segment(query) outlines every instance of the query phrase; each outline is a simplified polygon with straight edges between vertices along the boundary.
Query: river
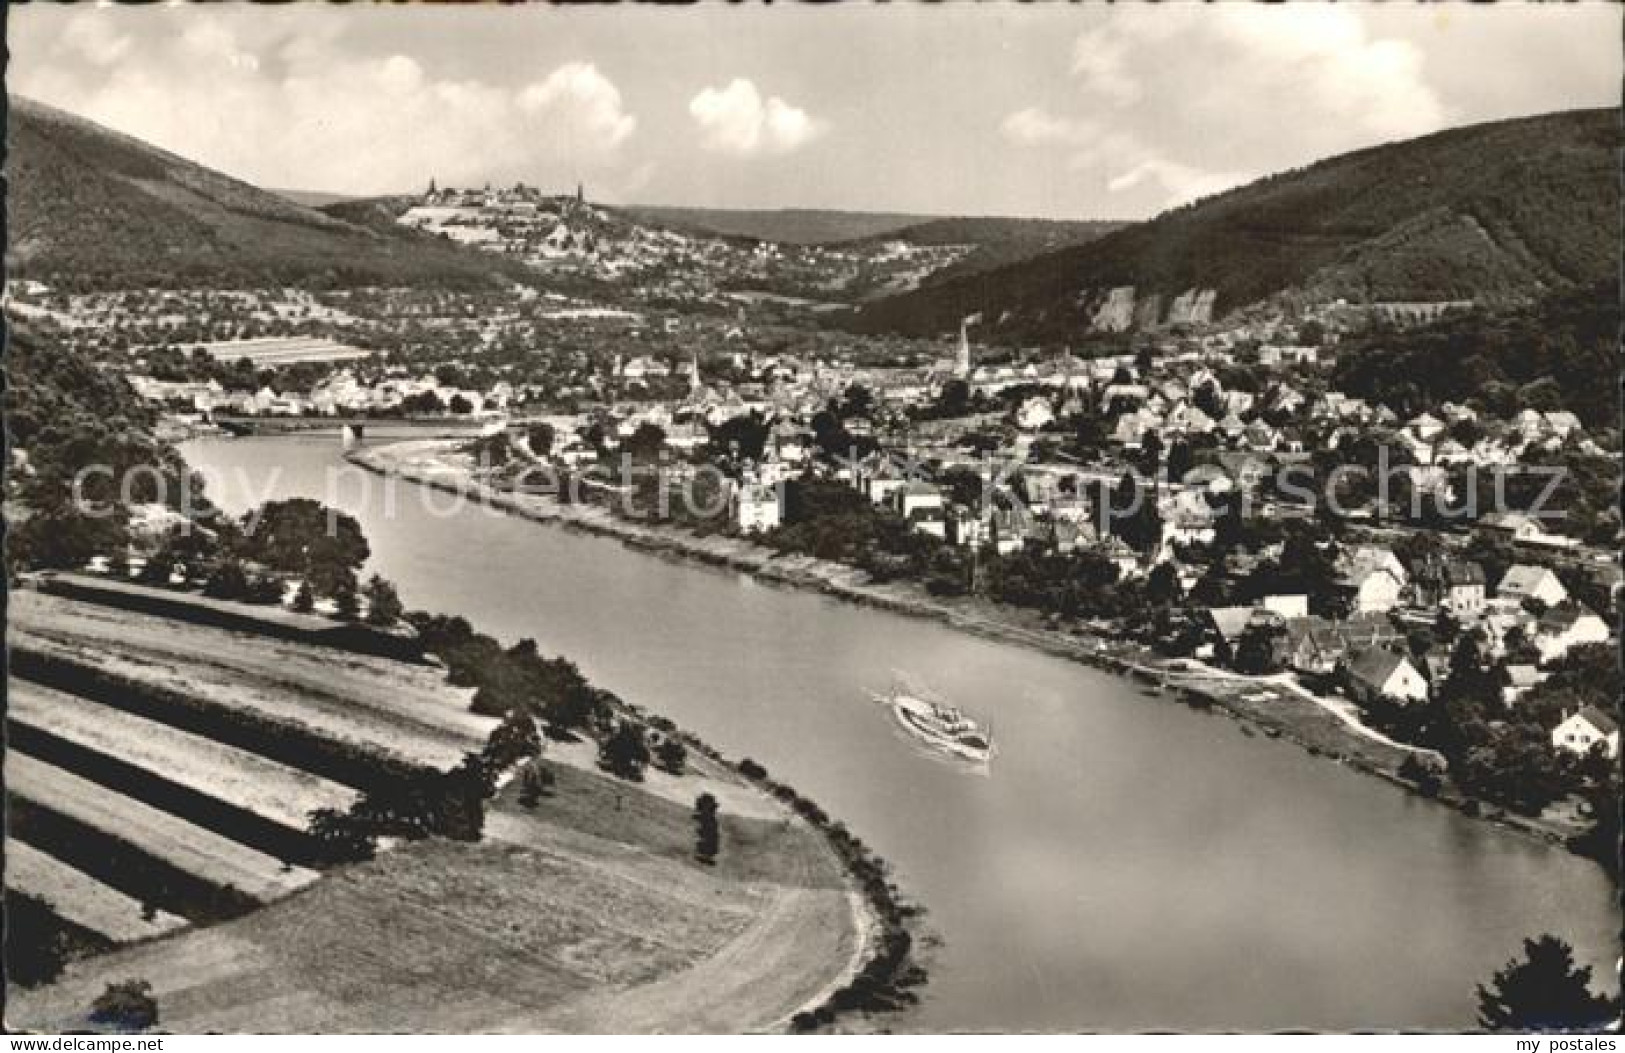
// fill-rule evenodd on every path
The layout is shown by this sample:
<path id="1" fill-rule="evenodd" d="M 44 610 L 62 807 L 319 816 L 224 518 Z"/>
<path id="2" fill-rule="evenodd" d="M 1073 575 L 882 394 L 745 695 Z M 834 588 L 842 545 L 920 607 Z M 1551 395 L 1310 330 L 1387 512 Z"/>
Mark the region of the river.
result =
<path id="1" fill-rule="evenodd" d="M 334 486 L 328 472 L 347 469 L 329 436 L 194 440 L 181 448 L 221 506 L 234 512 L 273 496 L 326 497 L 357 516 L 373 546 L 372 567 L 397 582 L 407 606 L 461 614 L 504 641 L 533 636 L 544 651 L 572 657 L 594 681 L 687 727 L 734 757 L 752 757 L 831 811 L 893 864 L 901 886 L 927 908 L 929 982 L 921 1006 L 890 1023 L 901 1030 L 1037 1030 L 1461 1028 L 1474 1022 L 1474 986 L 1520 951 L 1522 937 L 1555 931 L 1611 985 L 1619 930 L 1611 883 L 1593 863 L 1452 812 L 1279 741 L 1245 736 L 1234 722 L 1143 693 L 1132 684 L 1090 668 L 939 625 L 631 550 L 616 542 L 506 516 L 398 482 L 390 510 L 383 480 L 352 469 Z M 870 697 L 902 673 L 993 722 L 999 751 L 985 775 L 920 749 Z"/>

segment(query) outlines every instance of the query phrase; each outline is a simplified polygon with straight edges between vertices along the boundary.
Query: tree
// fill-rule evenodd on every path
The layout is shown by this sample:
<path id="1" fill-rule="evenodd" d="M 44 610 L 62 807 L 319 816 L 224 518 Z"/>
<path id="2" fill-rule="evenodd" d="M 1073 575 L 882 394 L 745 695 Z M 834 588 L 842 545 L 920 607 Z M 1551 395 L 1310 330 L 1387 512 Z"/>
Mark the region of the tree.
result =
<path id="1" fill-rule="evenodd" d="M 361 526 L 355 518 L 305 497 L 269 502 L 242 518 L 241 556 L 283 572 L 304 577 L 318 593 L 332 595 L 347 582 L 353 589 L 355 575 L 371 553 Z"/>
<path id="2" fill-rule="evenodd" d="M 366 622 L 372 626 L 387 627 L 396 624 L 404 614 L 404 607 L 393 585 L 375 573 L 366 582 L 363 592 L 367 602 Z"/>
<path id="3" fill-rule="evenodd" d="M 1276 672 L 1279 667 L 1278 641 L 1285 635 L 1285 626 L 1278 621 L 1254 618 L 1244 629 L 1237 643 L 1234 664 L 1237 671 L 1252 675 L 1261 675 Z"/>
<path id="4" fill-rule="evenodd" d="M 936 410 L 939 415 L 945 417 L 959 417 L 969 413 L 971 398 L 971 390 L 969 385 L 964 379 L 954 378 L 945 383 L 939 395 Z"/>
<path id="5" fill-rule="evenodd" d="M 1146 586 L 1146 598 L 1151 602 L 1158 605 L 1177 603 L 1181 597 L 1181 586 L 1176 566 L 1170 561 L 1164 561 L 1156 565 L 1148 575 Z"/>
<path id="6" fill-rule="evenodd" d="M 425 390 L 405 397 L 399 404 L 400 412 L 407 414 L 435 414 L 444 412 L 445 405 L 437 393 L 433 390 Z"/>
<path id="7" fill-rule="evenodd" d="M 538 457 L 546 457 L 551 452 L 556 436 L 554 426 L 545 422 L 539 422 L 530 426 L 527 432 L 528 441 L 533 454 Z"/>
<path id="8" fill-rule="evenodd" d="M 11 529 L 6 543 L 14 566 L 29 568 L 77 569 L 85 564 L 92 556 L 128 546 L 128 532 L 120 517 L 103 517 L 88 515 L 70 507 L 34 514 Z"/>
<path id="9" fill-rule="evenodd" d="M 1143 435 L 1139 463 L 1142 471 L 1148 476 L 1154 477 L 1157 473 L 1164 448 L 1164 442 L 1160 434 L 1155 431 L 1148 431 Z"/>
<path id="10" fill-rule="evenodd" d="M 600 746 L 599 763 L 604 769 L 621 778 L 631 781 L 642 781 L 645 769 L 650 759 L 646 733 L 642 726 L 629 721 L 622 721 Z"/>
<path id="11" fill-rule="evenodd" d="M 159 1020 L 159 1010 L 149 981 L 131 979 L 121 983 L 111 984 L 94 1000 L 90 1017 L 92 1022 L 111 1026 L 121 1030 L 145 1030 L 156 1026 Z"/>
<path id="12" fill-rule="evenodd" d="M 875 399 L 872 391 L 864 385 L 852 382 L 845 390 L 839 412 L 843 419 L 861 418 L 870 416 L 874 410 Z"/>
<path id="13" fill-rule="evenodd" d="M 1155 489 L 1142 485 L 1131 472 L 1125 474 L 1111 494 L 1108 509 L 1110 531 L 1130 547 L 1143 552 L 1153 551 L 1162 540 L 1162 520 L 1157 508 Z"/>
<path id="14" fill-rule="evenodd" d="M 646 458 L 656 456 L 666 443 L 666 431 L 658 425 L 648 422 L 644 422 L 638 426 L 626 441 L 625 448 L 633 456 Z"/>
<path id="15" fill-rule="evenodd" d="M 1191 394 L 1191 403 L 1216 421 L 1222 421 L 1225 417 L 1225 403 L 1219 396 L 1219 385 L 1215 385 L 1211 380 L 1202 380 L 1202 384 Z"/>
<path id="16" fill-rule="evenodd" d="M 175 560 L 169 552 L 161 550 L 148 559 L 138 572 L 135 580 L 141 584 L 151 586 L 168 586 L 177 565 Z M 14 560 L 18 558 L 13 547 Z"/>
<path id="17" fill-rule="evenodd" d="M 313 613 L 315 599 L 313 591 L 308 581 L 302 581 L 295 593 L 292 603 L 293 610 L 300 613 Z"/>
<path id="18" fill-rule="evenodd" d="M 1617 1016 L 1618 1006 L 1611 1000 L 1590 991 L 1591 967 L 1576 967 L 1571 946 L 1549 933 L 1524 942 L 1524 960 L 1510 960 L 1503 969 L 1497 972 L 1488 986 L 1478 986 L 1479 1025 L 1491 1031 L 1513 1031 L 1594 1029 L 1608 1024 Z"/>
<path id="19" fill-rule="evenodd" d="M 277 576 L 269 574 L 253 574 L 248 580 L 246 598 L 251 603 L 263 605 L 278 604 L 282 599 L 284 588 L 282 580 Z"/>
<path id="20" fill-rule="evenodd" d="M 656 752 L 658 763 L 660 767 L 675 776 L 681 776 L 684 772 L 686 763 L 687 751 L 683 744 L 675 738 L 667 736 L 660 744 Z"/>
<path id="21" fill-rule="evenodd" d="M 128 551 L 124 546 L 116 546 L 108 557 L 107 564 L 107 573 L 110 578 L 119 581 L 127 581 L 130 575 L 130 563 Z"/>
<path id="22" fill-rule="evenodd" d="M 552 770 L 542 762 L 541 757 L 534 757 L 521 769 L 518 802 L 524 808 L 535 808 L 541 797 L 550 795 L 556 782 L 556 777 Z"/>
<path id="23" fill-rule="evenodd" d="M 456 415 L 467 415 L 473 412 L 474 408 L 473 404 L 466 396 L 459 392 L 452 395 L 448 405 L 449 412 Z"/>
<path id="24" fill-rule="evenodd" d="M 1459 634 L 1451 653 L 1448 674 L 1440 688 L 1441 697 L 1447 700 L 1466 702 L 1476 707 L 1494 710 L 1501 701 L 1502 675 L 1489 652 L 1488 641 L 1483 629 L 1474 627 L 1471 631 Z"/>
<path id="25" fill-rule="evenodd" d="M 335 616 L 339 619 L 345 621 L 354 621 L 358 619 L 360 614 L 360 600 L 353 585 L 346 583 L 340 585 L 335 591 L 333 595 L 335 606 Z"/>
<path id="26" fill-rule="evenodd" d="M 693 814 L 696 830 L 696 859 L 705 865 L 714 865 L 720 848 L 720 834 L 718 818 L 718 803 L 711 793 L 702 793 L 696 800 Z"/>
<path id="27" fill-rule="evenodd" d="M 713 458 L 725 456 L 736 456 L 740 459 L 758 461 L 762 458 L 769 435 L 768 425 L 758 414 L 750 413 L 731 418 L 711 429 L 709 440 Z"/>
<path id="28" fill-rule="evenodd" d="M 308 834 L 320 846 L 322 858 L 331 863 L 357 862 L 372 859 L 377 851 L 375 842 L 362 823 L 350 814 L 331 808 L 319 808 L 309 814 Z"/>
<path id="29" fill-rule="evenodd" d="M 1177 483 L 1195 467 L 1195 460 L 1190 444 L 1183 438 L 1178 438 L 1171 443 L 1168 449 L 1165 463 L 1167 478 L 1171 481 Z"/>
<path id="30" fill-rule="evenodd" d="M 205 595 L 215 599 L 236 600 L 245 598 L 249 590 L 248 578 L 242 563 L 236 560 L 226 560 L 216 567 L 207 580 L 203 590 Z"/>
<path id="31" fill-rule="evenodd" d="M 24 987 L 31 987 L 52 981 L 61 973 L 70 951 L 70 943 L 51 903 L 41 897 L 8 889 L 5 893 L 5 957 L 7 980 Z"/>
<path id="32" fill-rule="evenodd" d="M 542 742 L 534 720 L 529 714 L 520 709 L 511 709 L 489 736 L 484 752 L 485 761 L 492 770 L 500 771 L 521 760 L 537 756 L 542 752 Z"/>

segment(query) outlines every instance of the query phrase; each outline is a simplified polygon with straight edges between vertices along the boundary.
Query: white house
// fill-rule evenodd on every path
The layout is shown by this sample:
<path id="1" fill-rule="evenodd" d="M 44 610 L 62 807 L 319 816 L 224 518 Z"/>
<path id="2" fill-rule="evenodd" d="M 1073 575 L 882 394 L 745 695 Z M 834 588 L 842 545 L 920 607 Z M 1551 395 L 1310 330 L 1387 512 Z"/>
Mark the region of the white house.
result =
<path id="1" fill-rule="evenodd" d="M 1482 613 L 1485 603 L 1485 576 L 1482 566 L 1476 562 L 1432 559 L 1418 570 L 1415 580 L 1416 601 L 1422 606 L 1443 608 L 1458 620 L 1473 618 Z"/>
<path id="2" fill-rule="evenodd" d="M 1551 740 L 1554 747 L 1580 754 L 1588 753 L 1597 743 L 1602 743 L 1606 756 L 1612 760 L 1618 755 L 1619 743 L 1619 731 L 1617 723 L 1613 716 L 1593 706 L 1587 705 L 1582 707 L 1557 725 L 1551 732 Z"/>
<path id="3" fill-rule="evenodd" d="M 1373 564 L 1357 564 L 1345 575 L 1345 583 L 1352 593 L 1351 601 L 1352 609 L 1358 612 L 1389 611 L 1399 604 L 1404 582 L 1387 567 Z"/>
<path id="4" fill-rule="evenodd" d="M 765 531 L 777 528 L 782 520 L 782 505 L 778 488 L 748 480 L 733 489 L 730 495 L 731 512 L 734 523 L 740 530 L 746 532 Z"/>
<path id="5" fill-rule="evenodd" d="M 1546 680 L 1548 675 L 1535 665 L 1514 663 L 1506 665 L 1507 682 L 1502 689 L 1502 698 L 1505 705 L 1512 707 L 1525 695 Z"/>
<path id="6" fill-rule="evenodd" d="M 1581 430 L 1582 426 L 1580 421 L 1574 413 L 1567 411 L 1551 411 L 1544 414 L 1544 421 L 1547 431 L 1560 439 L 1566 439 L 1569 435 Z"/>
<path id="7" fill-rule="evenodd" d="M 1608 625 L 1600 616 L 1579 604 L 1566 604 L 1548 610 L 1540 617 L 1533 641 L 1543 663 L 1557 661 L 1575 647 L 1587 644 L 1607 642 L 1610 634 Z"/>
<path id="8" fill-rule="evenodd" d="M 940 511 L 944 509 L 945 499 L 943 491 L 934 484 L 923 482 L 911 482 L 893 492 L 893 500 L 898 514 L 905 518 L 912 518 L 918 511 Z"/>
<path id="9" fill-rule="evenodd" d="M 1368 702 L 1380 699 L 1405 704 L 1425 701 L 1428 696 L 1428 681 L 1408 657 L 1385 648 L 1373 648 L 1357 653 L 1349 663 L 1347 669 L 1351 694 L 1359 701 Z"/>
<path id="10" fill-rule="evenodd" d="M 1299 619 L 1308 617 L 1308 596 L 1304 594 L 1271 594 L 1260 599 L 1260 606 L 1281 616 L 1286 619 Z"/>
<path id="11" fill-rule="evenodd" d="M 1568 597 L 1567 590 L 1554 572 L 1546 567 L 1527 564 L 1517 564 L 1510 567 L 1497 587 L 1497 598 L 1519 603 L 1532 599 L 1538 600 L 1548 607 L 1554 607 L 1564 602 Z"/>
<path id="12" fill-rule="evenodd" d="M 1522 513 L 1512 512 L 1496 512 L 1483 516 L 1478 522 L 1478 526 L 1481 531 L 1501 536 L 1512 541 L 1531 541 L 1539 538 L 1543 533 L 1540 523 L 1533 517 Z"/>

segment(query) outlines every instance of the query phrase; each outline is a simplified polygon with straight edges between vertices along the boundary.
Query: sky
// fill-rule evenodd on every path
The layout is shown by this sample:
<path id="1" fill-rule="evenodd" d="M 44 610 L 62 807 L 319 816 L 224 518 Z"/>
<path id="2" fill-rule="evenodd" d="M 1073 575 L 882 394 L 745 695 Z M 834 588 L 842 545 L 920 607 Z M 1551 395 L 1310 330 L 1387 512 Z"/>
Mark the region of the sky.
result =
<path id="1" fill-rule="evenodd" d="M 1323 4 L 1006 5 L 962 1 L 942 4 L 618 6 L 184 5 L 27 5 L 10 10 L 8 90 L 64 108 L 261 186 L 359 195 L 518 181 L 564 192 L 582 181 L 593 201 L 745 208 L 807 207 L 940 214 L 1135 219 L 1254 178 L 1357 148 L 1496 118 L 1619 104 L 1622 8 L 1612 4 L 1381 5 Z"/>

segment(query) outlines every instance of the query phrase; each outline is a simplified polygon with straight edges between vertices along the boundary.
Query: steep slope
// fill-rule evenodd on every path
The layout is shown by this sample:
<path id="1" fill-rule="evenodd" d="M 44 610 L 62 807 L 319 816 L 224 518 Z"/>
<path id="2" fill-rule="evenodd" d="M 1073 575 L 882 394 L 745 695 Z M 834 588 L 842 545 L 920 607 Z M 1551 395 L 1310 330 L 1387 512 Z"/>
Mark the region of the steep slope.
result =
<path id="1" fill-rule="evenodd" d="M 73 115 L 27 99 L 12 96 L 6 146 L 8 264 L 15 275 L 68 284 L 216 285 L 483 282 L 502 269 L 496 261 L 405 231 L 383 233 L 334 218 Z"/>
<path id="2" fill-rule="evenodd" d="M 1200 321 L 1281 294 L 1318 301 L 1341 297 L 1358 302 L 1474 300 L 1483 303 L 1514 303 L 1557 289 L 1586 285 L 1613 273 L 1619 244 L 1618 187 L 1619 109 L 1570 112 L 1477 125 L 1343 155 L 1198 202 L 1087 243 L 980 275 L 968 276 L 867 305 L 849 320 L 858 329 L 928 335 L 946 332 L 966 315 L 981 311 L 993 340 L 1055 339 L 1160 323 Z"/>

